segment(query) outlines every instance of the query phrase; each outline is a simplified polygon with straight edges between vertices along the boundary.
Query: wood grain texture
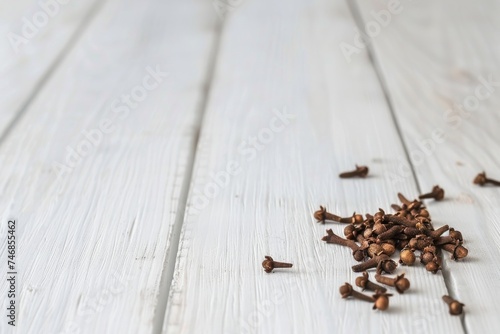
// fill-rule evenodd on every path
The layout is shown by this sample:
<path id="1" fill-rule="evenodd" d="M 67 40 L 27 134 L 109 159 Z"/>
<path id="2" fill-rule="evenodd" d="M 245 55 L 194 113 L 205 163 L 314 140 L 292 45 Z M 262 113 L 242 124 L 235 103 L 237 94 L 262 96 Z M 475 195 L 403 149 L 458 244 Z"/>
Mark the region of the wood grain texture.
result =
<path id="1" fill-rule="evenodd" d="M 401 332 L 422 333 L 463 332 L 459 317 L 450 317 L 439 298 L 447 292 L 442 275 L 428 274 L 421 265 L 414 268 L 399 268 L 398 272 L 406 271 L 412 285 L 410 293 L 393 296 L 390 312 L 373 312 L 369 303 L 341 299 L 337 288 L 345 282 L 353 282 L 356 276 L 351 270 L 354 261 L 349 250 L 319 241 L 328 227 L 341 234 L 344 226 L 316 224 L 311 214 L 323 203 L 331 211 L 346 215 L 354 212 L 374 212 L 380 207 L 386 208 L 397 199 L 396 193 L 417 194 L 415 180 L 406 177 L 400 184 L 395 184 L 390 176 L 398 173 L 400 163 L 407 160 L 382 90 L 364 49 L 349 66 L 339 48 L 342 41 L 352 40 L 355 24 L 345 1 L 285 1 L 247 1 L 232 12 L 225 23 L 214 80 L 202 128 L 193 177 L 164 327 L 164 333 L 388 333 Z M 353 168 L 355 163 L 370 165 L 372 175 L 364 180 L 343 180 L 338 178 L 339 172 Z M 295 264 L 292 269 L 266 274 L 260 265 L 265 255 Z M 293 119 L 279 121 L 276 112 L 293 114 Z"/>
<path id="2" fill-rule="evenodd" d="M 500 256 L 500 188 L 475 186 L 472 182 L 476 174 L 484 170 L 492 177 L 500 179 L 500 134 L 498 130 L 500 97 L 500 69 L 498 62 L 500 55 L 500 23 L 498 19 L 500 4 L 494 1 L 424 1 L 402 2 L 404 10 L 391 21 L 370 43 L 373 47 L 390 95 L 421 189 L 427 191 L 436 183 L 446 190 L 447 200 L 441 203 L 428 203 L 435 219 L 435 225 L 448 224 L 463 232 L 470 256 L 461 262 L 452 262 L 445 253 L 447 281 L 453 296 L 466 304 L 464 322 L 467 333 L 495 333 L 500 331 L 500 320 L 497 314 L 500 268 L 497 263 Z M 386 9 L 387 1 L 357 1 L 365 22 L 372 20 L 371 12 Z M 441 131 L 443 138 L 433 137 L 433 131 Z M 493 82 L 488 85 L 483 84 L 491 78 Z"/>
<path id="3" fill-rule="evenodd" d="M 79 1 L 70 1 L 65 4 L 60 4 L 54 0 L 40 1 L 25 0 L 12 2 L 1 0 L 0 5 L 0 106 L 0 135 L 4 132 L 25 108 L 30 99 L 34 96 L 45 80 L 66 52 L 71 43 L 86 24 L 89 18 L 97 8 L 98 1 L 91 0 Z"/>
<path id="4" fill-rule="evenodd" d="M 19 123 L 0 148 L 1 169 L 0 184 L 2 223 L 1 250 L 6 250 L 6 222 L 9 217 L 17 219 L 18 258 L 18 333 L 151 333 L 161 293 L 160 286 L 165 260 L 172 248 L 171 238 L 175 223 L 183 215 L 200 115 L 199 108 L 203 99 L 207 70 L 214 42 L 216 18 L 209 3 L 200 1 L 110 0 L 103 7 L 81 39 L 37 96 Z M 14 332 L 1 320 L 0 333 Z M 130 103 L 122 102 L 122 94 L 135 96 Z M 1 280 L 0 291 L 7 291 L 7 281 Z M 55 172 L 63 167 L 62 175 Z M 77 158 L 72 150 L 80 152 Z"/>

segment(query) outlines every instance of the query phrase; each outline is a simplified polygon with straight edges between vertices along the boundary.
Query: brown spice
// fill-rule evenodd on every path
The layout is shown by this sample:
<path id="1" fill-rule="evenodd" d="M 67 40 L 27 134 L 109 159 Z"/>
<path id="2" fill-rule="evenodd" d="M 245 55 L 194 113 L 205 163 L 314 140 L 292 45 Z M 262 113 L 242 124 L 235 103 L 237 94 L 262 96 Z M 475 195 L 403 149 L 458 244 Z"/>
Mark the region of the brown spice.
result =
<path id="1" fill-rule="evenodd" d="M 463 311 L 463 306 L 466 306 L 462 303 L 461 303 L 458 301 L 449 296 L 445 295 L 442 298 L 444 302 L 448 304 L 449 308 L 449 313 L 452 315 L 460 315 Z"/>
<path id="2" fill-rule="evenodd" d="M 265 256 L 265 260 L 262 263 L 262 265 L 266 273 L 270 273 L 276 268 L 291 268 L 293 265 L 290 263 L 277 262 L 273 260 L 273 258 L 269 256 Z"/>
<path id="3" fill-rule="evenodd" d="M 363 178 L 367 176 L 369 171 L 369 168 L 366 166 L 361 166 L 355 165 L 356 169 L 354 171 L 344 172 L 340 174 L 339 175 L 340 178 L 348 178 L 359 177 Z"/>

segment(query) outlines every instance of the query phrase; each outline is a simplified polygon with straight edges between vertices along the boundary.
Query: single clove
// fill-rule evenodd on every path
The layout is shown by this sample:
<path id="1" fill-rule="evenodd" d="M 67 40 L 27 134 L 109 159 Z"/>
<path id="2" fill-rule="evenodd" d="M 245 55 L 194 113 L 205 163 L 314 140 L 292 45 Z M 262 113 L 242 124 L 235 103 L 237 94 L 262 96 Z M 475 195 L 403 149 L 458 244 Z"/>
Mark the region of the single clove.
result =
<path id="1" fill-rule="evenodd" d="M 401 294 L 408 290 L 410 286 L 410 284 L 409 280 L 404 277 L 405 273 L 402 274 L 397 276 L 393 278 L 383 276 L 379 274 L 376 274 L 375 277 L 376 281 L 383 284 L 394 287 L 396 288 L 397 292 Z"/>
<path id="2" fill-rule="evenodd" d="M 354 171 L 344 172 L 340 174 L 339 175 L 340 178 L 348 178 L 359 177 L 363 178 L 367 176 L 369 171 L 369 168 L 366 166 L 361 166 L 355 165 L 356 169 Z"/>
<path id="3" fill-rule="evenodd" d="M 372 282 L 369 280 L 369 276 L 367 272 L 363 272 L 363 276 L 361 276 L 357 277 L 355 281 L 356 285 L 364 290 L 368 290 L 375 291 L 379 290 L 383 292 L 387 292 L 387 289 L 377 284 Z"/>
<path id="4" fill-rule="evenodd" d="M 451 257 L 454 260 L 459 260 L 465 258 L 468 254 L 468 250 L 464 247 L 462 245 L 456 244 L 445 244 L 440 246 L 442 249 L 452 254 Z"/>
<path id="5" fill-rule="evenodd" d="M 326 230 L 327 234 L 328 235 L 323 237 L 322 240 L 328 242 L 326 243 L 331 243 L 349 247 L 353 252 L 353 256 L 355 260 L 359 262 L 361 261 L 366 257 L 365 250 L 359 246 L 352 240 L 344 239 L 337 235 L 330 229 Z"/>
<path id="6" fill-rule="evenodd" d="M 463 311 L 463 306 L 466 306 L 462 303 L 461 303 L 458 301 L 447 295 L 444 295 L 442 298 L 444 302 L 448 304 L 449 308 L 449 313 L 452 315 L 460 315 Z"/>
<path id="7" fill-rule="evenodd" d="M 431 192 L 426 194 L 421 195 L 420 194 L 419 199 L 434 199 L 437 201 L 439 201 L 443 199 L 444 197 L 444 190 L 440 187 L 437 185 L 435 186 L 434 186 Z"/>
<path id="8" fill-rule="evenodd" d="M 353 297 L 353 298 L 369 302 L 374 302 L 375 299 L 367 295 L 365 295 L 357 291 L 353 290 L 352 286 L 348 283 L 347 282 L 339 288 L 339 291 L 343 299 L 344 298 Z"/>
<path id="9" fill-rule="evenodd" d="M 434 239 L 436 239 L 440 238 L 442 234 L 449 230 L 449 226 L 447 225 L 445 225 L 435 230 L 431 231 L 427 229 L 425 229 L 423 230 L 424 234 Z"/>
<path id="10" fill-rule="evenodd" d="M 262 265 L 266 273 L 270 273 L 276 268 L 290 268 L 294 265 L 290 263 L 288 263 L 278 262 L 274 261 L 272 257 L 268 256 L 265 256 L 265 260 L 262 263 Z"/>
<path id="11" fill-rule="evenodd" d="M 483 186 L 486 184 L 491 184 L 495 186 L 500 186 L 500 181 L 495 180 L 487 178 L 486 174 L 483 170 L 483 172 L 478 174 L 475 178 L 473 182 L 473 183 L 478 185 Z"/>
<path id="12" fill-rule="evenodd" d="M 400 252 L 400 259 L 399 261 L 401 264 L 410 266 L 414 264 L 416 259 L 416 257 L 413 251 L 409 249 L 405 249 Z"/>
<path id="13" fill-rule="evenodd" d="M 389 297 L 393 295 L 392 294 L 388 294 L 384 292 L 380 291 L 376 291 L 376 294 L 372 296 L 375 300 L 374 304 L 373 309 L 377 309 L 382 311 L 386 310 L 389 306 Z"/>
<path id="14" fill-rule="evenodd" d="M 379 263 L 380 262 L 389 260 L 388 256 L 384 254 L 383 254 L 376 256 L 360 264 L 352 266 L 352 270 L 355 272 L 363 272 L 369 269 L 377 267 Z"/>

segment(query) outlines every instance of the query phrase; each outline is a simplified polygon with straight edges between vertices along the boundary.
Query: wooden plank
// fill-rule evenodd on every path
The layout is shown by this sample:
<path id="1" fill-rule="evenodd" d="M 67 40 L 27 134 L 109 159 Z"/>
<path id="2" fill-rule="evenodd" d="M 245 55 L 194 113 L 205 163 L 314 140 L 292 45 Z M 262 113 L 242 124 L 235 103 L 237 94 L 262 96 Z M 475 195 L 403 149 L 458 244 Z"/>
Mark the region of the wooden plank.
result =
<path id="1" fill-rule="evenodd" d="M 391 20 L 371 42 L 392 102 L 422 190 L 427 191 L 435 184 L 441 185 L 446 191 L 447 200 L 441 203 L 428 203 L 438 224 L 449 224 L 462 232 L 469 251 L 469 257 L 459 263 L 452 261 L 445 253 L 447 282 L 453 296 L 466 304 L 464 322 L 467 333 L 495 333 L 500 331 L 500 320 L 495 312 L 500 289 L 500 267 L 496 264 L 500 254 L 500 192 L 498 188 L 479 187 L 471 183 L 476 174 L 484 170 L 493 177 L 500 178 L 500 135 L 498 131 L 500 94 L 500 70 L 498 66 L 500 35 L 500 23 L 498 19 L 500 5 L 494 1 L 423 1 L 402 3 L 402 12 L 398 15 L 393 15 Z M 366 24 L 373 19 L 371 12 L 387 9 L 387 1 L 357 1 Z"/>
<path id="2" fill-rule="evenodd" d="M 47 0 L 37 2 L 25 0 L 12 2 L 1 0 L 0 5 L 0 37 L 0 80 L 0 136 L 11 127 L 49 75 L 58 64 L 91 17 L 98 8 L 98 1 L 65 1 Z"/>
<path id="3" fill-rule="evenodd" d="M 8 217 L 17 219 L 18 261 L 17 332 L 22 333 L 148 333 L 153 331 L 156 322 L 162 325 L 164 312 L 159 305 L 168 293 L 168 282 L 162 283 L 162 273 L 174 267 L 167 260 L 169 252 L 176 252 L 176 242 L 172 237 L 182 219 L 200 118 L 200 111 L 218 21 L 209 3 L 198 1 L 167 2 L 158 0 L 111 0 L 106 3 L 75 47 L 37 96 L 19 123 L 0 148 L 2 166 L 0 179 L 2 223 L 1 232 L 5 235 Z M 1 333 L 13 332 L 3 320 L 0 326 Z M 2 255 L 7 246 L 4 236 L 1 240 Z M 7 291 L 7 282 L 2 279 L 1 291 Z"/>
<path id="4" fill-rule="evenodd" d="M 383 94 L 366 52 L 362 50 L 349 67 L 338 47 L 341 42 L 352 38 L 355 24 L 345 1 L 317 0 L 285 1 L 247 1 L 230 13 L 225 24 L 217 66 L 198 148 L 193 178 L 164 327 L 164 333 L 329 333 L 333 332 L 360 333 L 424 332 L 429 333 L 462 332 L 460 318 L 450 317 L 437 298 L 447 291 L 441 274 L 431 275 L 423 267 L 401 268 L 397 272 L 406 272 L 413 286 L 408 294 L 393 296 L 390 312 L 373 312 L 369 303 L 341 299 L 337 288 L 345 282 L 353 282 L 356 276 L 351 270 L 354 261 L 349 250 L 320 242 L 327 226 L 342 234 L 343 226 L 316 224 L 311 214 L 322 203 L 332 211 L 347 215 L 353 212 L 374 212 L 380 207 L 388 208 L 396 199 L 396 192 L 415 194 L 417 190 L 411 177 L 396 185 L 388 175 L 396 174 L 405 154 Z M 367 164 L 372 168 L 371 176 L 363 180 L 340 180 L 337 173 L 354 167 L 354 163 Z M 265 255 L 294 263 L 292 270 L 264 274 L 261 263 Z"/>

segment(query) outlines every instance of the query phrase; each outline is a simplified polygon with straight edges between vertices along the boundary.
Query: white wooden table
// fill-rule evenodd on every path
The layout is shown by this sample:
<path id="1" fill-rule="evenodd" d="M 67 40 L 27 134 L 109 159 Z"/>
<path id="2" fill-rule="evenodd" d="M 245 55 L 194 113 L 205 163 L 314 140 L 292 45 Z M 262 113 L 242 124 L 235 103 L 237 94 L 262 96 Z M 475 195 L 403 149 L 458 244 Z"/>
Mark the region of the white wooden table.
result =
<path id="1" fill-rule="evenodd" d="M 500 2 L 491 0 L 348 0 L 148 0 L 64 1 L 0 0 L 0 230 L 2 317 L 0 333 L 479 333 L 499 333 L 498 301 L 500 297 L 500 188 L 474 186 L 471 179 L 482 170 L 500 179 L 500 20 Z M 463 232 L 470 256 L 456 263 L 444 254 L 444 270 L 433 276 L 420 265 L 397 269 L 411 279 L 411 291 L 392 297 L 388 312 L 373 311 L 367 303 L 341 299 L 337 287 L 356 278 L 349 250 L 320 241 L 327 227 L 341 234 L 342 225 L 317 225 L 311 214 L 322 204 L 338 214 L 374 212 L 397 202 L 397 191 L 413 198 L 437 184 L 446 189 L 446 201 L 427 203 L 435 226 L 448 224 Z M 16 298 L 8 298 L 8 220 L 16 220 Z M 293 269 L 265 275 L 260 264 L 265 255 L 294 263 Z M 367 179 L 340 180 L 337 174 L 357 164 L 369 165 L 371 174 Z M 440 297 L 447 293 L 466 304 L 464 316 L 452 317 Z M 9 300 L 16 300 L 16 328 L 8 325 Z"/>

